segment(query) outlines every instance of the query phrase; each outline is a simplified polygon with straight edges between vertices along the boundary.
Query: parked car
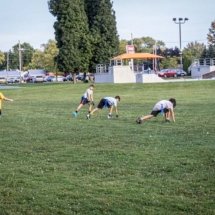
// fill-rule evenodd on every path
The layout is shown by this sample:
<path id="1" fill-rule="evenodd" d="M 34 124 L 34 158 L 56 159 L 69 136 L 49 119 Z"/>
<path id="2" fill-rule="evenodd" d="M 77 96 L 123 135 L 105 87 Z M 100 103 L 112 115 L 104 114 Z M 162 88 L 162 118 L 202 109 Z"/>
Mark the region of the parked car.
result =
<path id="1" fill-rule="evenodd" d="M 76 75 L 76 80 L 78 81 L 82 81 L 84 79 L 84 75 L 80 74 L 78 75 Z"/>
<path id="2" fill-rule="evenodd" d="M 0 83 L 6 83 L 7 81 L 5 77 L 0 77 Z"/>
<path id="3" fill-rule="evenodd" d="M 7 83 L 19 83 L 20 81 L 20 77 L 10 77 L 7 79 Z"/>
<path id="4" fill-rule="evenodd" d="M 32 83 L 33 81 L 33 77 L 29 76 L 25 76 L 24 78 L 23 76 L 23 81 L 27 83 Z"/>
<path id="5" fill-rule="evenodd" d="M 67 81 L 66 77 L 62 76 L 54 76 L 54 79 L 53 77 L 52 82 L 62 82 Z"/>
<path id="6" fill-rule="evenodd" d="M 45 82 L 52 82 L 55 77 L 56 76 L 46 76 L 44 79 Z"/>
<path id="7" fill-rule="evenodd" d="M 69 81 L 73 81 L 73 77 L 72 74 L 70 74 L 66 76 L 66 80 Z"/>
<path id="8" fill-rule="evenodd" d="M 177 73 L 176 70 L 172 69 L 163 69 L 165 70 L 161 70 L 159 73 L 158 71 L 158 76 L 161 77 L 167 78 L 168 77 L 177 77 Z"/>
<path id="9" fill-rule="evenodd" d="M 44 82 L 44 76 L 40 75 L 37 75 L 32 77 L 32 82 L 35 83 Z"/>
<path id="10" fill-rule="evenodd" d="M 180 69 L 176 69 L 176 72 L 178 77 L 182 76 L 186 76 L 187 74 L 184 70 Z"/>

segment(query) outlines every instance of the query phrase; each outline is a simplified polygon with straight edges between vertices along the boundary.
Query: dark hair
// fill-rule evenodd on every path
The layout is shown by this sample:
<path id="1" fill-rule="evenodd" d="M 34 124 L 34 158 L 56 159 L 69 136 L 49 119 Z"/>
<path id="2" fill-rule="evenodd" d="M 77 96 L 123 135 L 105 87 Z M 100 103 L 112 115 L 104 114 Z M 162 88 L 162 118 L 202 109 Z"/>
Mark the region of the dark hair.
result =
<path id="1" fill-rule="evenodd" d="M 120 96 L 115 96 L 115 99 L 118 99 L 120 102 Z"/>
<path id="2" fill-rule="evenodd" d="M 176 107 L 176 99 L 174 98 L 170 98 L 169 100 L 173 105 L 173 107 Z"/>

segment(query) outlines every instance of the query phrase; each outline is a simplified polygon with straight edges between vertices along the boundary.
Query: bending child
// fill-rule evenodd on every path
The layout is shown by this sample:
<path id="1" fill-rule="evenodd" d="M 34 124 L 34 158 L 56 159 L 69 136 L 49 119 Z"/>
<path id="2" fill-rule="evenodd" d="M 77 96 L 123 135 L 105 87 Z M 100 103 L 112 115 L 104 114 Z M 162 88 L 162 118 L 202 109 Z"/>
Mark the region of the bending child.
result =
<path id="1" fill-rule="evenodd" d="M 115 98 L 111 97 L 105 97 L 101 99 L 97 107 L 90 112 L 87 116 L 87 119 L 90 119 L 91 115 L 95 112 L 104 108 L 105 107 L 109 108 L 109 111 L 108 118 L 109 120 L 112 116 L 113 109 L 114 111 L 115 109 L 116 117 L 118 117 L 118 110 L 117 105 L 118 107 L 118 103 L 120 100 L 120 96 L 115 96 Z"/>
<path id="2" fill-rule="evenodd" d="M 162 100 L 156 103 L 153 108 L 151 114 L 144 116 L 138 117 L 136 121 L 136 123 L 140 124 L 145 121 L 157 116 L 160 113 L 162 113 L 164 116 L 165 121 L 170 122 L 172 120 L 174 122 L 175 122 L 175 118 L 174 109 L 176 106 L 176 99 L 172 98 L 168 99 L 170 100 Z"/>

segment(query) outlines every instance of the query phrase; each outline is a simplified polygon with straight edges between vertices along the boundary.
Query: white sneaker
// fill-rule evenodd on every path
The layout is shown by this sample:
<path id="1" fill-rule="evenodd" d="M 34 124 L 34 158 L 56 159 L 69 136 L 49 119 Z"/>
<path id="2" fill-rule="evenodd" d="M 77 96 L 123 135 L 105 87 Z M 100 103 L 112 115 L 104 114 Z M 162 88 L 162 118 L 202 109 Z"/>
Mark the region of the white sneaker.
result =
<path id="1" fill-rule="evenodd" d="M 112 118 L 112 115 L 108 114 L 107 118 L 110 119 Z"/>
<path id="2" fill-rule="evenodd" d="M 90 114 L 87 114 L 86 118 L 89 120 L 90 118 Z"/>

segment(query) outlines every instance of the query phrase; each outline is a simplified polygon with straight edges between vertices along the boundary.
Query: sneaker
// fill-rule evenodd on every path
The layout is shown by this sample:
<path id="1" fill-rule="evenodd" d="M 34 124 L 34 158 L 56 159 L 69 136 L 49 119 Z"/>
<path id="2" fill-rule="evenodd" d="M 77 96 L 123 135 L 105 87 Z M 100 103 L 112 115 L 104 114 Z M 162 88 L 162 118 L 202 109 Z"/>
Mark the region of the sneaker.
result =
<path id="1" fill-rule="evenodd" d="M 86 117 L 89 121 L 90 118 L 90 114 L 87 114 Z"/>
<path id="2" fill-rule="evenodd" d="M 140 118 L 142 117 L 138 117 L 136 120 L 137 125 L 138 124 L 140 124 L 144 121 Z"/>
<path id="3" fill-rule="evenodd" d="M 110 114 L 108 114 L 107 118 L 110 119 L 112 118 L 112 115 Z"/>
<path id="4" fill-rule="evenodd" d="M 77 117 L 78 113 L 76 112 L 72 112 L 72 116 L 75 117 Z"/>

